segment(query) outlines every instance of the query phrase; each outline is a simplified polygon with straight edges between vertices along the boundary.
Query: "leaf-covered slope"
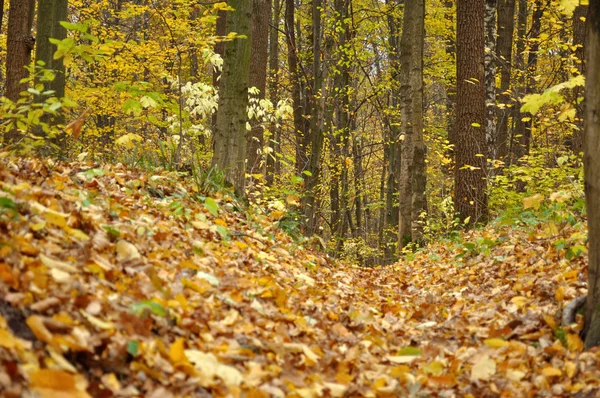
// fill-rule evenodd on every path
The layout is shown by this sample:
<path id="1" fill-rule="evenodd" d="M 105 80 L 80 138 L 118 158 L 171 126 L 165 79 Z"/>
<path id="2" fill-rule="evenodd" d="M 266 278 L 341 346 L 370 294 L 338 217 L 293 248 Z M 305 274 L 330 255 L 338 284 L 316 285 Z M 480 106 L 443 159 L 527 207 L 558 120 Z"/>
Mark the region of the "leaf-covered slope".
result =
<path id="1" fill-rule="evenodd" d="M 186 179 L 167 174 L 149 175 L 119 167 L 53 164 L 32 160 L 4 161 L 0 165 L 0 289 L 0 390 L 4 396 L 22 396 L 32 391 L 43 397 L 180 396 L 312 397 L 325 396 L 405 396 L 412 394 L 448 396 L 558 396 L 595 391 L 600 385 L 600 369 L 597 351 L 581 353 L 582 344 L 574 331 L 564 330 L 557 324 L 562 306 L 584 289 L 585 267 L 582 259 L 567 261 L 550 239 L 513 230 L 486 230 L 464 239 L 487 242 L 484 250 L 465 244 L 461 250 L 438 244 L 409 262 L 385 268 L 366 269 L 328 262 L 326 258 L 299 247 L 266 216 L 240 210 L 234 200 L 224 195 L 200 205 L 194 187 Z"/>

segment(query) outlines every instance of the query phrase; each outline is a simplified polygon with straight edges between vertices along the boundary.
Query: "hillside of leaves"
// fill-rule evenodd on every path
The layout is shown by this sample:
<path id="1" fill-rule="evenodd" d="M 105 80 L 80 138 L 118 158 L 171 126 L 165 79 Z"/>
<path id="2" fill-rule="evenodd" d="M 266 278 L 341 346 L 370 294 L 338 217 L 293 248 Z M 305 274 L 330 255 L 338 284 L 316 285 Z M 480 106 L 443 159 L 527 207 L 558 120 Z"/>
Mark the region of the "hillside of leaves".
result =
<path id="1" fill-rule="evenodd" d="M 301 245 L 276 226 L 280 214 L 251 210 L 224 193 L 205 198 L 191 178 L 165 172 L 150 174 L 118 166 L 52 163 L 47 161 L 3 159 L 0 163 L 0 388 L 3 397 L 176 397 L 232 397 L 479 396 L 593 396 L 600 387 L 600 350 L 584 352 L 576 329 L 582 325 L 560 327 L 561 310 L 570 299 L 585 293 L 586 267 L 585 256 L 566 256 L 566 249 L 555 243 L 579 233 L 570 226 L 555 228 L 541 225 L 532 231 L 497 226 L 462 235 L 462 244 L 435 243 L 409 260 L 384 268 L 366 268 L 333 262 Z"/>

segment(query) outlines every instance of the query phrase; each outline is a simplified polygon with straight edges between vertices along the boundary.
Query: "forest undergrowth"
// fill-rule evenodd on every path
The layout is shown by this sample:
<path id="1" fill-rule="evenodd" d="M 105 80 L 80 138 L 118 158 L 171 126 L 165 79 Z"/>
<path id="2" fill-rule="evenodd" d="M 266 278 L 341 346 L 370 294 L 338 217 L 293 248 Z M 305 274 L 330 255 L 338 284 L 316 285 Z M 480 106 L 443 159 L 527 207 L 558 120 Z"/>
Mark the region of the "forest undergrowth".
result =
<path id="1" fill-rule="evenodd" d="M 578 239 L 586 233 L 581 223 L 542 223 L 517 226 L 498 223 L 435 243 L 391 266 L 368 268 L 332 260 L 310 248 L 309 241 L 295 240 L 278 227 L 280 214 L 245 206 L 224 191 L 204 192 L 191 178 L 167 172 L 147 173 L 125 167 L 4 158 L 0 163 L 0 387 L 3 396 L 82 397 L 145 396 L 245 397 L 496 396 L 594 396 L 600 388 L 600 349 L 585 351 L 578 334 L 582 321 L 562 327 L 560 319 L 565 304 L 586 292 L 587 258 Z M 540 201 L 534 197 L 528 203 L 535 207 Z"/>

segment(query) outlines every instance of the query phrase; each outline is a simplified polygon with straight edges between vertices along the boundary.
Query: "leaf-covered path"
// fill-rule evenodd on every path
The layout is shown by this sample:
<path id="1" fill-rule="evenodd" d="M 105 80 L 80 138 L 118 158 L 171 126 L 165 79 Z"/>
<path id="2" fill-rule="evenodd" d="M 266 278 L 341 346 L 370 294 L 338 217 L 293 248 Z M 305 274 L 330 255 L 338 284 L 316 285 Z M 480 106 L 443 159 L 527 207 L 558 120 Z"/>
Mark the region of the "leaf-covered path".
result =
<path id="1" fill-rule="evenodd" d="M 463 236 L 464 245 L 435 244 L 411 260 L 384 268 L 369 269 L 335 263 L 294 243 L 267 214 L 242 210 L 231 197 L 217 195 L 216 202 L 191 199 L 200 193 L 190 179 L 164 173 L 153 175 L 118 167 L 44 163 L 36 160 L 3 160 L 0 165 L 0 389 L 2 396 L 83 397 L 141 396 L 148 397 L 195 396 L 269 397 L 440 396 L 594 396 L 600 386 L 600 350 L 585 352 L 575 330 L 560 328 L 560 312 L 568 300 L 585 292 L 586 268 L 583 256 L 569 262 L 553 242 L 560 236 L 573 237 L 571 227 L 540 228 L 532 233 L 497 227 Z"/>

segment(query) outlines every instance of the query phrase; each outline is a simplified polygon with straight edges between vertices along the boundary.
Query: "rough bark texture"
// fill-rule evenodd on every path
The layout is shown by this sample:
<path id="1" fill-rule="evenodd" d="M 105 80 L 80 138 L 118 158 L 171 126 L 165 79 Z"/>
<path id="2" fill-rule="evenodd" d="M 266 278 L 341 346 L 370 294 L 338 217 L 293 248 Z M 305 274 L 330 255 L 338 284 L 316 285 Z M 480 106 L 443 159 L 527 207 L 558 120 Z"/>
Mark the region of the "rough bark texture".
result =
<path id="1" fill-rule="evenodd" d="M 423 243 L 423 225 L 420 218 L 421 213 L 427 209 L 425 197 L 426 181 L 425 147 L 423 133 L 424 126 L 423 123 L 424 116 L 423 109 L 423 56 L 425 32 L 425 0 L 415 0 L 414 23 L 414 29 L 415 35 L 413 39 L 411 79 L 412 103 L 413 131 L 413 150 L 412 157 L 413 161 L 412 186 L 412 204 L 411 208 L 412 220 L 412 241 L 421 244 Z"/>
<path id="2" fill-rule="evenodd" d="M 455 128 L 456 144 L 455 194 L 454 198 L 455 208 L 461 220 L 469 219 L 468 224 L 472 224 L 487 221 L 488 215 L 486 185 L 486 165 L 485 156 L 476 156 L 485 154 L 486 150 L 485 132 L 482 128 L 485 118 L 484 52 L 484 0 L 458 0 L 457 7 L 457 95 Z"/>
<path id="3" fill-rule="evenodd" d="M 577 68 L 580 74 L 585 74 L 585 50 L 586 22 L 587 6 L 579 5 L 575 10 L 573 16 L 573 45 L 578 46 L 574 53 L 579 61 Z M 576 125 L 579 130 L 575 130 L 569 144 L 574 153 L 581 153 L 583 142 L 583 136 L 584 102 L 578 100 L 584 96 L 583 87 L 576 87 L 573 91 L 576 109 Z"/>
<path id="4" fill-rule="evenodd" d="M 20 92 L 27 89 L 26 83 L 20 83 L 21 79 L 26 78 L 28 73 L 25 68 L 29 63 L 31 58 L 31 54 L 34 44 L 34 40 L 31 34 L 31 4 L 29 0 L 10 0 L 9 11 L 7 43 L 6 83 L 4 96 L 13 101 L 18 101 Z M 17 131 L 14 130 L 5 134 L 4 139 L 5 143 L 11 143 L 15 141 L 19 138 Z"/>
<path id="5" fill-rule="evenodd" d="M 68 0 L 38 0 L 36 45 L 35 54 L 36 61 L 43 61 L 46 68 L 54 70 L 56 74 L 54 81 L 48 84 L 46 88 L 55 91 L 55 97 L 64 97 L 65 87 L 65 68 L 62 59 L 54 60 L 53 56 L 56 48 L 56 46 L 50 43 L 49 39 L 52 38 L 60 40 L 66 38 L 66 29 L 60 25 L 60 21 L 67 21 Z"/>
<path id="6" fill-rule="evenodd" d="M 497 0 L 486 0 L 485 5 L 485 18 L 484 22 L 485 28 L 485 54 L 484 59 L 485 65 L 486 111 L 485 130 L 487 145 L 487 156 L 492 160 L 497 158 L 497 136 L 496 131 L 497 127 L 496 114 L 496 85 L 495 81 L 496 77 L 496 45 L 497 23 Z"/>
<path id="7" fill-rule="evenodd" d="M 227 11 L 219 11 L 215 30 L 216 30 L 215 34 L 221 37 L 227 35 Z M 222 69 L 221 71 L 214 69 L 212 78 L 214 87 L 218 87 L 220 89 Z M 225 48 L 225 42 L 217 42 L 214 47 L 214 53 L 220 55 L 223 59 Z M 211 122 L 213 130 L 216 130 L 217 117 L 217 113 L 213 113 Z"/>
<path id="8" fill-rule="evenodd" d="M 498 24 L 497 53 L 497 60 L 500 70 L 501 77 L 498 101 L 502 106 L 498 108 L 497 123 L 497 137 L 496 141 L 497 155 L 497 159 L 504 160 L 508 152 L 508 133 L 510 110 L 509 105 L 513 102 L 510 91 L 511 83 L 512 61 L 512 54 L 514 30 L 515 4 L 515 0 L 499 0 L 498 7 Z"/>
<path id="9" fill-rule="evenodd" d="M 4 96 L 14 101 L 18 100 L 20 92 L 26 90 L 26 84 L 20 83 L 20 80 L 26 77 L 28 73 L 24 67 L 29 64 L 31 52 L 34 45 L 34 40 L 31 35 L 29 22 L 30 18 L 30 5 L 28 0 L 10 0 L 8 25 L 7 46 L 6 80 Z"/>
<path id="10" fill-rule="evenodd" d="M 260 89 L 258 96 L 252 96 L 259 100 L 265 98 L 267 74 L 268 51 L 269 45 L 269 25 L 271 17 L 271 0 L 253 0 L 252 23 L 252 39 L 251 56 L 250 79 L 250 86 Z M 251 123 L 252 128 L 247 138 L 247 169 L 249 174 L 257 174 L 262 173 L 264 164 L 262 149 L 264 145 L 264 127 L 258 120 L 252 120 Z"/>
<path id="11" fill-rule="evenodd" d="M 227 24 L 227 31 L 247 36 L 243 39 L 238 38 L 225 44 L 224 60 L 219 95 L 219 104 L 216 121 L 216 130 L 214 136 L 214 152 L 212 164 L 224 172 L 228 180 L 234 187 L 239 194 L 244 195 L 246 144 L 246 132 L 248 97 L 250 56 L 252 29 L 252 3 L 245 0 L 232 0 L 228 3 L 236 10 L 228 13 Z"/>
<path id="12" fill-rule="evenodd" d="M 598 154 L 600 150 L 600 0 L 590 0 L 587 20 L 588 24 L 587 47 L 586 51 L 587 63 L 586 99 L 585 118 L 584 152 L 585 188 L 587 206 L 589 250 L 588 293 L 584 332 L 585 336 L 585 343 L 587 347 L 600 345 L 600 158 Z"/>

